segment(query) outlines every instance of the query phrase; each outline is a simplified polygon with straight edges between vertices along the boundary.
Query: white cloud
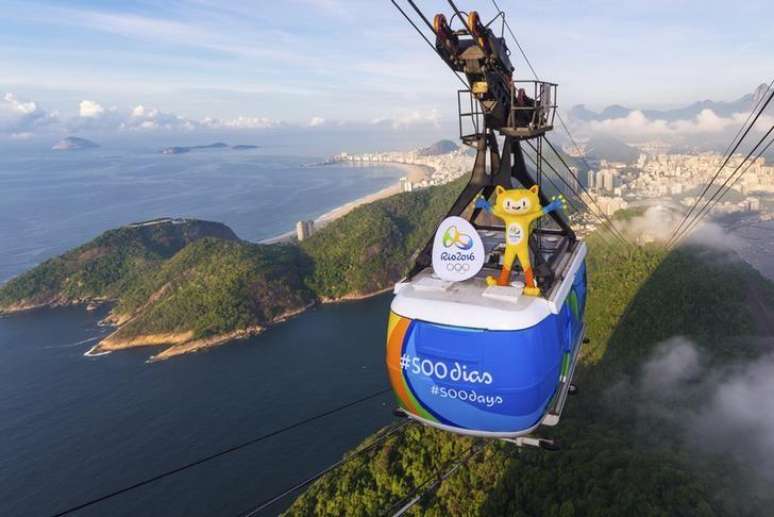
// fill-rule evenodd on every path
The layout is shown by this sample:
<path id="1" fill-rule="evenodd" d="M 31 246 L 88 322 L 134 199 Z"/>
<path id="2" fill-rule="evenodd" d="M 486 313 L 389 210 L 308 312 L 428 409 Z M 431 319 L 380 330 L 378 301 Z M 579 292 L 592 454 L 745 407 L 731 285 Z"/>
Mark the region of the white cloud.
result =
<path id="1" fill-rule="evenodd" d="M 139 130 L 178 130 L 189 131 L 194 129 L 198 126 L 195 122 L 173 113 L 163 112 L 157 108 L 153 107 L 147 107 L 143 105 L 136 105 L 129 113 L 119 125 L 118 129 Z"/>
<path id="2" fill-rule="evenodd" d="M 393 117 L 383 117 L 374 119 L 370 122 L 374 125 L 386 125 L 395 130 L 405 129 L 407 128 L 426 125 L 438 128 L 440 125 L 440 117 L 437 109 L 434 108 L 426 112 L 415 111 L 405 112 Z"/>
<path id="3" fill-rule="evenodd" d="M 647 237 L 659 242 L 668 242 L 672 237 L 673 233 L 681 222 L 687 210 L 680 212 L 666 206 L 654 206 L 646 209 L 642 215 L 636 216 L 626 221 L 616 221 L 615 226 L 625 234 L 635 239 Z M 728 232 L 721 226 L 716 223 L 703 219 L 690 233 L 686 233 L 683 237 L 685 242 L 707 246 L 717 249 L 736 249 L 743 244 L 739 238 Z"/>
<path id="4" fill-rule="evenodd" d="M 38 109 L 37 104 L 32 101 L 22 101 L 15 96 L 15 94 L 9 92 L 5 94 L 4 99 L 10 109 L 15 112 L 24 115 L 35 113 Z"/>
<path id="5" fill-rule="evenodd" d="M 137 104 L 127 110 L 106 106 L 95 99 L 82 99 L 77 106 L 77 113 L 71 117 L 60 118 L 57 112 L 50 113 L 42 109 L 39 104 L 31 100 L 22 100 L 10 93 L 0 99 L 0 132 L 7 136 L 13 134 L 16 139 L 33 137 L 43 129 L 68 134 L 96 132 L 103 134 L 122 131 L 143 132 L 163 131 L 170 132 L 176 131 L 187 132 L 201 130 L 213 131 L 220 130 L 264 130 L 281 128 L 316 131 L 335 128 L 366 129 L 388 131 L 399 131 L 409 129 L 437 129 L 441 126 L 439 112 L 435 109 L 402 112 L 394 116 L 375 119 L 367 123 L 343 120 L 331 120 L 317 114 L 302 122 L 291 123 L 265 116 L 241 115 L 229 119 L 210 117 L 194 119 L 145 104 Z"/>
<path id="6" fill-rule="evenodd" d="M 740 127 L 748 117 L 748 113 L 737 113 L 728 117 L 720 117 L 710 109 L 704 109 L 695 118 L 671 121 L 655 119 L 649 119 L 642 111 L 636 110 L 623 117 L 588 122 L 588 131 L 626 137 L 637 136 L 677 136 L 711 134 L 717 134 L 731 129 Z M 767 128 L 774 124 L 774 117 L 764 113 L 756 124 L 756 128 Z"/>
<path id="7" fill-rule="evenodd" d="M 202 127 L 212 129 L 267 129 L 283 125 L 283 123 L 267 117 L 243 116 L 239 116 L 234 119 L 225 120 L 209 117 L 202 119 L 199 124 Z"/>
<path id="8" fill-rule="evenodd" d="M 678 336 L 661 343 L 656 349 L 651 359 L 642 366 L 642 388 L 649 392 L 665 390 L 670 391 L 675 389 L 678 385 L 696 378 L 701 371 L 700 355 L 696 346 L 688 340 Z"/>
<path id="9" fill-rule="evenodd" d="M 676 336 L 656 345 L 653 352 L 642 364 L 639 373 L 618 383 L 608 391 L 608 403 L 617 408 L 625 401 L 626 408 L 634 408 L 634 413 L 643 431 L 650 434 L 655 427 L 663 431 L 662 439 L 676 440 L 680 447 L 710 456 L 717 455 L 737 461 L 749 473 L 754 474 L 755 479 L 738 481 L 763 481 L 763 490 L 774 481 L 774 354 L 770 353 L 749 361 L 730 362 L 727 357 L 713 357 L 712 350 L 697 346 L 694 342 L 684 337 Z M 752 483 L 741 483 L 738 490 L 756 491 Z"/>
<path id="10" fill-rule="evenodd" d="M 13 93 L 9 92 L 5 94 L 0 102 L 0 133 L 10 134 L 14 138 L 28 138 L 28 134 L 46 127 L 51 126 L 59 122 L 58 115 L 56 112 L 49 112 L 41 108 L 36 102 L 29 100 L 22 100 Z"/>
<path id="11" fill-rule="evenodd" d="M 79 113 L 81 117 L 88 118 L 96 118 L 101 116 L 105 113 L 105 109 L 101 105 L 94 101 L 90 100 L 82 100 L 80 103 Z"/>

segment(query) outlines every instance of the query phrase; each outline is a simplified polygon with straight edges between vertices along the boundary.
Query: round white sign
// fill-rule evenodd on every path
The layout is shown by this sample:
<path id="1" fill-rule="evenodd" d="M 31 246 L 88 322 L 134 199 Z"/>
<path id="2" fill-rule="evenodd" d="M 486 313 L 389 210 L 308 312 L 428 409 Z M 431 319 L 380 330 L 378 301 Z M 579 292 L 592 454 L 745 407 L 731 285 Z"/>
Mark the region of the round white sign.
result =
<path id="1" fill-rule="evenodd" d="M 453 216 L 443 220 L 438 228 L 434 239 L 432 257 L 432 263 L 435 274 L 441 279 L 449 281 L 462 281 L 473 277 L 480 271 L 484 264 L 485 255 L 482 240 L 475 228 L 464 218 Z"/>

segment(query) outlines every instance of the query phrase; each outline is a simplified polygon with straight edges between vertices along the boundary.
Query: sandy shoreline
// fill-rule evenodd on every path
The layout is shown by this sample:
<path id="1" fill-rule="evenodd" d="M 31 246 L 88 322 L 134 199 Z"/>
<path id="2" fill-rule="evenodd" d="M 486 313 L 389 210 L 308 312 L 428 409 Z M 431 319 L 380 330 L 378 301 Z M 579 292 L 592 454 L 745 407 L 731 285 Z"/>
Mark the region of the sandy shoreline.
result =
<path id="1" fill-rule="evenodd" d="M 389 197 L 400 192 L 402 187 L 399 182 L 368 195 L 364 196 L 333 209 L 323 214 L 314 220 L 315 229 L 318 229 L 350 212 L 359 206 Z M 425 179 L 429 179 L 434 171 L 429 166 L 410 164 L 399 162 L 378 162 L 378 165 L 384 165 L 402 170 L 410 182 L 414 183 L 418 183 Z M 262 244 L 268 244 L 286 241 L 295 236 L 295 230 L 291 230 L 284 233 L 259 241 Z"/>

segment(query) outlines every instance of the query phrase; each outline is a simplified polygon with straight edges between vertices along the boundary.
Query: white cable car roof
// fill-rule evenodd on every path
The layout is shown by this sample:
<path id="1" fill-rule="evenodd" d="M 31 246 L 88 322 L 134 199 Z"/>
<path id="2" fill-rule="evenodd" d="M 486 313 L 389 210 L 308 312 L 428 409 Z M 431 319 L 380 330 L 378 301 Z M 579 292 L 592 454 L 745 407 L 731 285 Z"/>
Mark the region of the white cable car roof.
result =
<path id="1" fill-rule="evenodd" d="M 392 311 L 401 316 L 444 325 L 500 331 L 521 330 L 535 326 L 552 314 L 558 314 L 569 292 L 576 274 L 582 263 L 587 251 L 585 243 L 579 242 L 573 253 L 568 256 L 558 271 L 556 285 L 546 297 L 523 296 L 520 287 L 509 287 L 487 286 L 485 277 L 492 272 L 484 269 L 471 279 L 461 282 L 448 282 L 434 277 L 431 267 L 417 274 L 410 282 L 399 282 L 394 288 L 395 297 L 392 303 Z"/>

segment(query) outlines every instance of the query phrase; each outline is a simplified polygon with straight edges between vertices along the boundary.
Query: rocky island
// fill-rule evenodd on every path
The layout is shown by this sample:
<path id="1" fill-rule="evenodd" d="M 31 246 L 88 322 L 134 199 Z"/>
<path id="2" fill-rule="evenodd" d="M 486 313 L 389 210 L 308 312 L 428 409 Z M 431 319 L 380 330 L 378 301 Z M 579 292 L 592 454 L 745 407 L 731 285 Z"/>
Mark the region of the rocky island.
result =
<path id="1" fill-rule="evenodd" d="M 141 346 L 166 346 L 151 359 L 159 360 L 253 335 L 316 304 L 367 296 L 388 289 L 404 274 L 412 254 L 427 240 L 462 186 L 459 181 L 442 186 L 401 194 L 358 207 L 301 243 L 257 244 L 241 240 L 228 227 L 220 223 L 190 219 L 160 219 L 132 224 L 106 232 L 92 241 L 44 263 L 0 287 L 0 314 L 61 305 L 112 303 L 107 320 L 116 330 L 91 349 L 94 354 Z"/>

